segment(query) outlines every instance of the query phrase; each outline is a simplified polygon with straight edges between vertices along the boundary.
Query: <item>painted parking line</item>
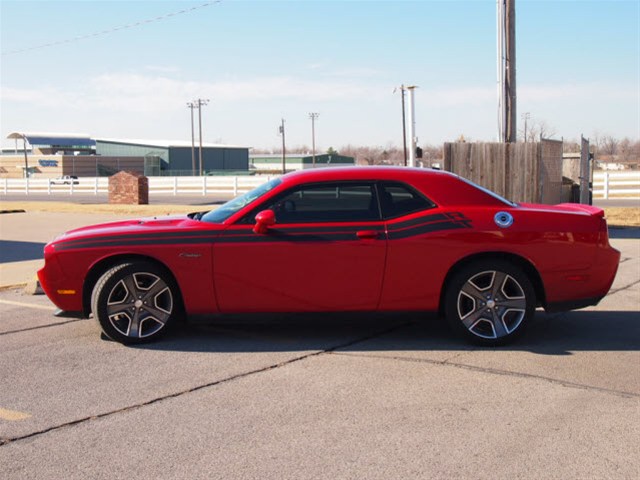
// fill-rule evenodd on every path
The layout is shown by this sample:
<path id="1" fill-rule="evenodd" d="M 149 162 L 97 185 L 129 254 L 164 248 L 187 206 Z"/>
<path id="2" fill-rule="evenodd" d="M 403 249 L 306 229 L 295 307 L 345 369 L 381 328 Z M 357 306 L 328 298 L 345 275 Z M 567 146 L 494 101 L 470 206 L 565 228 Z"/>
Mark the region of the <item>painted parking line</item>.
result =
<path id="1" fill-rule="evenodd" d="M 31 417 L 32 415 L 22 412 L 11 410 L 0 408 L 0 419 L 4 420 L 13 421 L 19 421 L 27 419 Z"/>
<path id="2" fill-rule="evenodd" d="M 37 309 L 51 311 L 55 311 L 56 307 L 52 305 L 38 305 L 24 302 L 20 302 L 8 300 L 0 300 L 0 304 L 3 304 L 15 306 L 20 306 L 24 307 Z"/>

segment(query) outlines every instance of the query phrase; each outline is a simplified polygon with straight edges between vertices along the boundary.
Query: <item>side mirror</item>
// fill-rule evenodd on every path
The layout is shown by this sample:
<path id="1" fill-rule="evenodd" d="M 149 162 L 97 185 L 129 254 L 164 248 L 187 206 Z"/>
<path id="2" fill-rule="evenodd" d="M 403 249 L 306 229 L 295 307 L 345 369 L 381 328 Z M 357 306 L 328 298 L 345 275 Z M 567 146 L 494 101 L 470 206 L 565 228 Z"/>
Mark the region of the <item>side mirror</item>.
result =
<path id="1" fill-rule="evenodd" d="M 266 234 L 269 228 L 275 224 L 276 220 L 275 213 L 271 210 L 267 209 L 259 212 L 256 216 L 255 219 L 256 222 L 252 230 L 257 234 Z"/>

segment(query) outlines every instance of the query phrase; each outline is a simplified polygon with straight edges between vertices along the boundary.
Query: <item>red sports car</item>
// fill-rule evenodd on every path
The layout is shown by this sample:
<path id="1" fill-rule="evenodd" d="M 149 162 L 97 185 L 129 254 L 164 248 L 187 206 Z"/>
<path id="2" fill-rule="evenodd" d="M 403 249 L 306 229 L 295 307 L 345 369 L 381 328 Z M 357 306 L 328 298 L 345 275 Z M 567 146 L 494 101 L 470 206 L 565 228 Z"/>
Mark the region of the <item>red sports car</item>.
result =
<path id="1" fill-rule="evenodd" d="M 68 232 L 45 246 L 45 265 L 38 275 L 44 291 L 60 309 L 88 316 L 93 313 L 107 337 L 126 344 L 158 339 L 175 320 L 198 314 L 255 312 L 434 311 L 442 313 L 453 328 L 472 340 L 485 344 L 503 344 L 519 336 L 539 305 L 548 311 L 569 310 L 595 304 L 607 294 L 616 274 L 620 253 L 609 245 L 607 226 L 602 209 L 578 204 L 544 205 L 516 204 L 451 173 L 433 170 L 379 167 L 322 169 L 293 173 L 271 181 L 211 211 L 173 217 L 131 220 L 86 227 Z"/>

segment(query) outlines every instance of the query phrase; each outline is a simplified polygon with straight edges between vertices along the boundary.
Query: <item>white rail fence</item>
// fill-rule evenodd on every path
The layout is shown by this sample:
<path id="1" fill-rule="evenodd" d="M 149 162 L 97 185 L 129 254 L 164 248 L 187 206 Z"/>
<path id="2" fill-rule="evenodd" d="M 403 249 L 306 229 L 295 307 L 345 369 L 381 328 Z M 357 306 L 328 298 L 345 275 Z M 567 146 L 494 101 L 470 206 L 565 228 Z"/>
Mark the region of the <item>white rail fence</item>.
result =
<path id="1" fill-rule="evenodd" d="M 594 172 L 593 181 L 593 197 L 606 199 L 613 198 L 617 198 L 640 199 L 640 171 L 630 172 L 608 172 Z"/>
<path id="2" fill-rule="evenodd" d="M 250 190 L 275 177 L 262 175 L 258 176 L 215 176 L 193 177 L 149 177 L 149 195 L 179 195 L 204 196 L 212 194 L 220 194 L 232 197 Z M 0 194 L 51 195 L 96 195 L 108 193 L 108 177 L 86 178 L 82 177 L 74 182 L 78 183 L 57 184 L 48 179 L 0 179 Z M 593 197 L 606 199 L 613 198 L 621 198 L 640 199 L 640 172 L 595 172 L 593 183 Z"/>
<path id="3" fill-rule="evenodd" d="M 193 177 L 149 177 L 149 195 L 180 195 L 203 196 L 214 194 L 223 194 L 231 197 L 244 193 L 274 178 L 274 176 L 215 176 Z M 0 194 L 49 195 L 91 195 L 108 194 L 108 177 L 95 177 L 88 178 L 82 177 L 72 183 L 55 183 L 49 179 L 0 179 Z"/>

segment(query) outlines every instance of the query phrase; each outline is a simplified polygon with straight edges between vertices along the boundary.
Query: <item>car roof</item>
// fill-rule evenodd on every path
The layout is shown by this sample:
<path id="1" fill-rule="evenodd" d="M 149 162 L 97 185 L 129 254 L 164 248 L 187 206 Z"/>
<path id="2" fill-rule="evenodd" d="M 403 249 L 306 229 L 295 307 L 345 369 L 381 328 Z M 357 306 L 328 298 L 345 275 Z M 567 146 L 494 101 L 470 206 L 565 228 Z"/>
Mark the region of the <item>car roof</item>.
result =
<path id="1" fill-rule="evenodd" d="M 385 166 L 362 166 L 358 167 L 334 167 L 328 168 L 324 167 L 320 168 L 293 172 L 282 177 L 283 183 L 294 184 L 312 182 L 338 181 L 343 180 L 392 180 L 407 181 L 415 177 L 426 178 L 442 178 L 443 176 L 454 177 L 458 177 L 448 172 L 437 170 L 420 168 Z"/>

